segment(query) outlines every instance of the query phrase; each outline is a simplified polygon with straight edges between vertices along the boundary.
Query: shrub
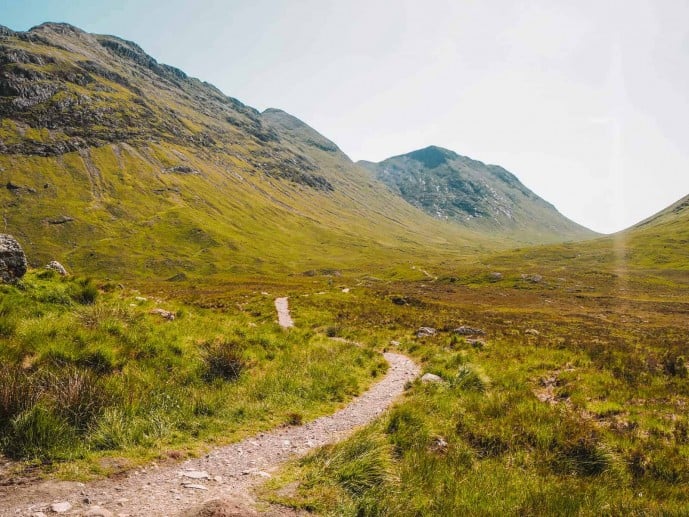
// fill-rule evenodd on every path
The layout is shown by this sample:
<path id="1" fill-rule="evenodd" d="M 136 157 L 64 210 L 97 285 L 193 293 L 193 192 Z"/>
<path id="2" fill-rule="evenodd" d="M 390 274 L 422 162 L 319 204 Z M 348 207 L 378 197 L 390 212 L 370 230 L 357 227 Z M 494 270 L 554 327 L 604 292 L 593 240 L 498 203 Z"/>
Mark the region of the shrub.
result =
<path id="1" fill-rule="evenodd" d="M 109 398 L 102 384 L 92 372 L 71 367 L 57 373 L 47 372 L 42 375 L 42 381 L 47 396 L 51 400 L 57 414 L 65 418 L 72 426 L 81 431 L 85 430 L 88 426 L 103 410 L 109 404 Z"/>
<path id="2" fill-rule="evenodd" d="M 330 337 L 334 337 L 338 336 L 340 332 L 340 328 L 336 326 L 328 326 L 325 330 L 325 332 L 326 336 Z"/>
<path id="3" fill-rule="evenodd" d="M 590 476 L 602 474 L 611 466 L 611 456 L 602 445 L 599 438 L 595 432 L 583 430 L 578 431 L 570 428 L 572 436 L 571 436 L 557 444 L 558 457 L 554 461 L 553 466 L 556 472 L 567 473 L 574 473 L 578 475 Z"/>
<path id="4" fill-rule="evenodd" d="M 238 379 L 241 374 L 246 367 L 247 363 L 243 355 L 242 345 L 234 341 L 224 341 L 206 345 L 206 351 L 204 359 L 205 363 L 205 370 L 204 377 L 209 380 L 221 379 L 231 381 Z"/>
<path id="5" fill-rule="evenodd" d="M 115 362 L 113 357 L 113 353 L 109 350 L 104 350 L 99 349 L 90 351 L 84 353 L 78 357 L 75 364 L 88 369 L 98 374 L 104 374 L 111 373 L 115 368 Z"/>
<path id="6" fill-rule="evenodd" d="M 287 417 L 286 424 L 290 426 L 298 426 L 302 425 L 303 421 L 303 415 L 300 413 L 294 412 L 287 414 Z"/>
<path id="7" fill-rule="evenodd" d="M 69 291 L 69 296 L 76 302 L 83 305 L 92 305 L 95 301 L 98 295 L 98 290 L 97 288 L 90 279 L 84 279 L 76 282 L 71 285 Z"/>
<path id="8" fill-rule="evenodd" d="M 490 386 L 490 380 L 477 366 L 469 364 L 464 364 L 459 367 L 458 372 L 452 384 L 455 388 L 466 391 L 484 392 Z"/>
<path id="9" fill-rule="evenodd" d="M 55 270 L 51 269 L 46 269 L 39 271 L 36 275 L 37 278 L 43 280 L 52 280 L 58 278 L 58 274 Z"/>

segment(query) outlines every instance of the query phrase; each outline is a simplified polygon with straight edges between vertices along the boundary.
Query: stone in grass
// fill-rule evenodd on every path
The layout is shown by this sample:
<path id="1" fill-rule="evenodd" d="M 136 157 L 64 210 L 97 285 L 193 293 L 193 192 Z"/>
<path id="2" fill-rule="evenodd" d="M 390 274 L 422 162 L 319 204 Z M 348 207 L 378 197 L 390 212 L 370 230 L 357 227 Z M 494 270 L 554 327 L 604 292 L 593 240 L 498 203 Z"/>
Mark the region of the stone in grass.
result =
<path id="1" fill-rule="evenodd" d="M 158 315 L 167 320 L 172 321 L 175 319 L 175 315 L 171 312 L 160 308 L 156 308 L 152 310 L 151 309 L 150 313 L 156 315 Z"/>
<path id="2" fill-rule="evenodd" d="M 13 236 L 5 234 L 0 234 L 0 279 L 2 282 L 11 283 L 15 282 L 23 277 L 27 270 L 27 261 L 23 250 L 18 242 Z"/>
<path id="3" fill-rule="evenodd" d="M 479 349 L 483 349 L 486 345 L 485 341 L 484 341 L 480 339 L 466 339 L 466 343 L 474 348 Z"/>
<path id="4" fill-rule="evenodd" d="M 429 327 L 420 327 L 417 331 L 416 336 L 419 338 L 425 337 L 429 337 L 434 335 L 438 332 L 435 328 Z"/>
<path id="5" fill-rule="evenodd" d="M 484 335 L 485 331 L 482 329 L 469 327 L 464 325 L 452 330 L 455 334 L 467 336 L 474 335 Z"/>
<path id="6" fill-rule="evenodd" d="M 538 283 L 542 282 L 543 278 L 542 275 L 536 274 L 521 274 L 521 278 L 526 281 L 528 281 L 532 283 Z"/>
<path id="7" fill-rule="evenodd" d="M 443 379 L 439 376 L 435 374 L 429 373 L 425 373 L 421 378 L 421 382 L 424 383 L 444 383 Z"/>
<path id="8" fill-rule="evenodd" d="M 45 266 L 45 269 L 50 270 L 57 272 L 60 276 L 68 276 L 68 273 L 66 269 L 62 264 L 57 261 L 53 260 Z"/>
<path id="9" fill-rule="evenodd" d="M 436 436 L 433 440 L 430 447 L 431 451 L 438 453 L 442 453 L 446 452 L 448 448 L 448 444 L 446 440 L 441 436 Z"/>

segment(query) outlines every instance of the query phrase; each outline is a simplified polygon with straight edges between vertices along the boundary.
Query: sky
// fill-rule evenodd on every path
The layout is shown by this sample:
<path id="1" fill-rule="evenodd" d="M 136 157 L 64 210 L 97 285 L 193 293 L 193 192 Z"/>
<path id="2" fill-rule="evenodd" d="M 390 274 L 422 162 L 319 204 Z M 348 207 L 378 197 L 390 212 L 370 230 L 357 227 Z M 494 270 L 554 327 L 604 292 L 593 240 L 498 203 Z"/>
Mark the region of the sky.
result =
<path id="1" fill-rule="evenodd" d="M 576 222 L 608 234 L 636 223 L 689 194 L 689 0 L 504 1 L 494 0 L 116 0 L 0 0 L 0 24 L 22 31 L 45 21 L 65 21 L 91 32 L 113 34 L 136 42 L 154 58 L 218 86 L 223 92 L 261 110 L 276 106 L 300 118 L 333 141 L 353 159 L 377 161 L 435 144 L 487 163 L 499 164 L 517 175 L 523 183 Z"/>

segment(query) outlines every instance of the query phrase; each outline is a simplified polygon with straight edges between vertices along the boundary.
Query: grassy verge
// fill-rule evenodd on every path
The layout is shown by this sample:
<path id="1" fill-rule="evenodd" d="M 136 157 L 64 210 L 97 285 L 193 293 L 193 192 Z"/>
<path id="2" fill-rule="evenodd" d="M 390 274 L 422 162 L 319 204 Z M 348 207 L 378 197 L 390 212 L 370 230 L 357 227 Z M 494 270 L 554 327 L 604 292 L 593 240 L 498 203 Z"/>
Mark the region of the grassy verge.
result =
<path id="1" fill-rule="evenodd" d="M 370 350 L 327 339 L 323 334 L 295 328 L 286 333 L 275 324 L 272 298 L 256 292 L 233 292 L 222 309 L 209 309 L 139 294 L 112 283 L 60 278 L 50 272 L 32 272 L 17 286 L 0 285 L 0 450 L 8 457 L 64 476 L 81 478 L 96 474 L 106 474 L 153 458 L 178 457 L 208 446 L 236 440 L 251 433 L 330 412 L 366 388 L 386 367 L 381 357 Z"/>

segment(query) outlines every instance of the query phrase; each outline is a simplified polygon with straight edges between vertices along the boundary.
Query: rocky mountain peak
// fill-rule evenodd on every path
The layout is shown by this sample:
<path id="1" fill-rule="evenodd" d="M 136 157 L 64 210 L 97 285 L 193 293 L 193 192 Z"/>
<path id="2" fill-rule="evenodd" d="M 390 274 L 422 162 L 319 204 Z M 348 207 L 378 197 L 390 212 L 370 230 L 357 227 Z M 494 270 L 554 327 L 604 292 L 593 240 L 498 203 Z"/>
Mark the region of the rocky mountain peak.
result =
<path id="1" fill-rule="evenodd" d="M 438 146 L 431 146 L 387 159 L 379 163 L 359 162 L 363 166 L 370 170 L 393 191 L 418 208 L 439 219 L 449 220 L 473 229 L 504 235 L 518 240 L 538 242 L 583 238 L 594 234 L 563 216 L 551 205 L 524 186 L 515 175 L 497 165 L 489 165 Z"/>
<path id="2" fill-rule="evenodd" d="M 46 31 L 51 31 L 60 34 L 87 34 L 83 30 L 77 27 L 65 22 L 45 22 L 41 24 L 33 27 L 27 32 L 32 33 L 38 33 Z"/>
<path id="3" fill-rule="evenodd" d="M 431 146 L 408 153 L 406 156 L 421 163 L 427 168 L 432 169 L 448 161 L 458 157 L 458 155 L 452 151 L 438 146 L 431 145 Z"/>

